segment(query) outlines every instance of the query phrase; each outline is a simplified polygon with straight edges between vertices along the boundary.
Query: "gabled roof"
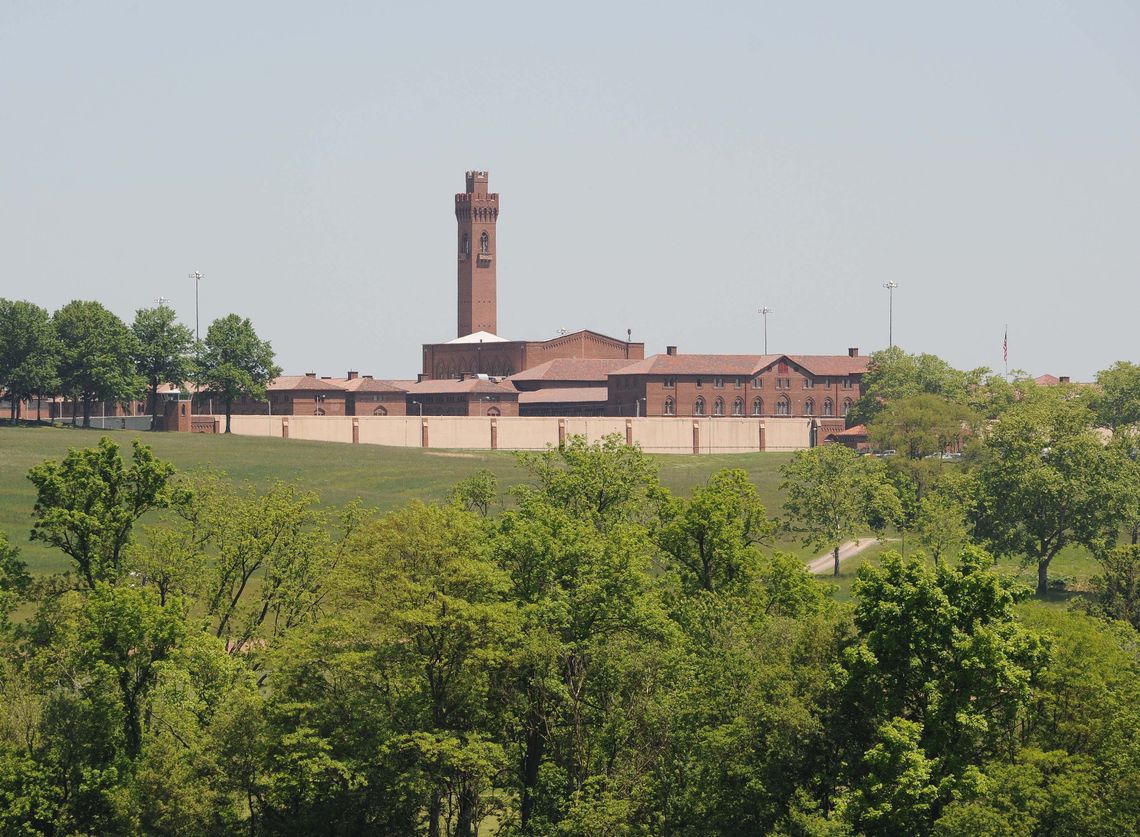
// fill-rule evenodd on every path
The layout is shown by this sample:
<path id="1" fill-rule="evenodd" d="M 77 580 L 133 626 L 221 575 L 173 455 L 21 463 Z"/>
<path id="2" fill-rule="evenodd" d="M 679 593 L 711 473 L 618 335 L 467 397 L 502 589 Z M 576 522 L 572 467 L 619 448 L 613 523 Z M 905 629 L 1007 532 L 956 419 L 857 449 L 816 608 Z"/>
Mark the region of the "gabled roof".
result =
<path id="1" fill-rule="evenodd" d="M 631 364 L 629 359 L 601 359 L 557 358 L 545 362 L 510 376 L 507 380 L 516 381 L 594 381 L 604 383 L 609 373 Z"/>
<path id="2" fill-rule="evenodd" d="M 698 375 L 750 377 L 765 371 L 783 359 L 817 376 L 842 376 L 865 373 L 870 357 L 842 355 L 792 355 L 780 354 L 758 355 L 686 354 L 674 355 L 657 354 L 618 369 L 610 374 Z"/>
<path id="3" fill-rule="evenodd" d="M 866 426 L 862 424 L 859 424 L 833 435 L 838 438 L 843 437 L 865 437 L 868 435 Z"/>
<path id="4" fill-rule="evenodd" d="M 299 376 L 280 376 L 269 383 L 267 387 L 269 391 L 328 391 L 345 392 L 344 387 L 330 379 L 326 379 L 305 375 Z"/>
<path id="5" fill-rule="evenodd" d="M 406 392 L 407 388 L 389 380 L 376 379 L 366 376 L 362 376 L 350 379 L 344 378 L 332 379 L 348 392 L 396 392 L 401 393 Z"/>
<path id="6" fill-rule="evenodd" d="M 1034 383 L 1040 386 L 1056 386 L 1060 384 L 1060 378 L 1050 374 L 1044 374 L 1034 379 Z"/>
<path id="7" fill-rule="evenodd" d="M 506 338 L 484 331 L 479 331 L 462 337 L 458 337 L 447 342 L 447 344 L 469 344 L 486 343 L 513 342 Z"/>
<path id="8" fill-rule="evenodd" d="M 623 375 L 652 374 L 657 375 L 696 375 L 751 376 L 764 359 L 770 358 L 774 361 L 778 356 L 706 354 L 684 354 L 680 355 L 656 354 L 643 360 L 634 362 L 615 371 L 610 374 Z"/>
<path id="9" fill-rule="evenodd" d="M 576 331 L 570 332 L 545 340 L 536 342 L 547 343 L 556 343 L 561 341 L 579 338 L 584 335 L 591 335 L 598 338 L 618 344 L 627 345 L 641 345 L 636 343 L 628 341 L 588 329 L 581 329 Z"/>
<path id="10" fill-rule="evenodd" d="M 828 355 L 780 355 L 765 363 L 755 371 L 760 372 L 783 358 L 801 367 L 814 375 L 821 376 L 842 376 L 866 373 L 870 360 L 870 356 Z"/>
<path id="11" fill-rule="evenodd" d="M 586 402 L 606 403 L 608 399 L 608 387 L 571 387 L 549 388 L 519 393 L 519 405 L 552 404 L 581 403 Z"/>
<path id="12" fill-rule="evenodd" d="M 449 379 L 427 380 L 410 385 L 407 389 L 408 394 L 413 396 L 417 394 L 455 394 L 478 393 L 506 395 L 512 396 L 517 395 L 517 391 L 513 386 L 503 383 L 495 383 L 487 380 L 476 378 L 469 378 L 464 380 Z"/>

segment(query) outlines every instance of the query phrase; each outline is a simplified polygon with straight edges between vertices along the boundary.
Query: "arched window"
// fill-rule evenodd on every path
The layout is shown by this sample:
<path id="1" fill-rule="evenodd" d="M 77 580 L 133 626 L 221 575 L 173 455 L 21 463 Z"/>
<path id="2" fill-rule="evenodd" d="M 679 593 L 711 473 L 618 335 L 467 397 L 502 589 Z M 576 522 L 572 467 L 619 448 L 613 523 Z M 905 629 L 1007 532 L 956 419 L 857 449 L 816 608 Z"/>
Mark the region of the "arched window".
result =
<path id="1" fill-rule="evenodd" d="M 786 416 L 790 415 L 790 403 L 787 397 L 783 396 L 777 401 L 776 408 L 776 415 L 781 416 Z"/>
<path id="2" fill-rule="evenodd" d="M 843 402 L 842 413 L 843 417 L 847 417 L 852 407 L 852 401 L 849 399 L 847 399 Z"/>
<path id="3" fill-rule="evenodd" d="M 724 402 L 722 398 L 718 397 L 714 400 L 713 413 L 714 416 L 724 416 Z"/>
<path id="4" fill-rule="evenodd" d="M 752 416 L 759 416 L 763 414 L 763 402 L 761 398 L 754 398 L 752 405 Z"/>
<path id="5" fill-rule="evenodd" d="M 705 402 L 703 397 L 698 397 L 695 402 L 693 411 L 694 415 L 701 416 L 705 415 Z"/>
<path id="6" fill-rule="evenodd" d="M 665 399 L 663 410 L 664 415 L 669 416 L 675 415 L 675 404 L 673 399 L 670 397 Z"/>
<path id="7" fill-rule="evenodd" d="M 462 241 L 462 247 L 461 251 L 463 255 L 470 255 L 470 237 L 468 233 L 464 233 Z"/>
<path id="8" fill-rule="evenodd" d="M 388 412 L 386 408 L 382 405 L 376 407 L 373 411 L 373 415 L 378 416 L 387 416 Z"/>
<path id="9" fill-rule="evenodd" d="M 493 406 L 487 409 L 487 416 L 500 416 L 501 412 L 499 408 Z"/>
<path id="10" fill-rule="evenodd" d="M 486 231 L 481 234 L 480 241 L 480 254 L 489 254 L 489 237 Z"/>
<path id="11" fill-rule="evenodd" d="M 829 417 L 834 415 L 833 404 L 832 400 L 829 398 L 824 400 L 823 407 L 823 415 Z"/>
<path id="12" fill-rule="evenodd" d="M 321 416 L 326 414 L 325 410 L 322 408 L 318 407 L 314 412 L 315 415 Z"/>
<path id="13" fill-rule="evenodd" d="M 814 401 L 811 399 L 807 399 L 804 404 L 803 410 L 803 414 L 807 416 L 813 415 L 814 411 Z"/>
<path id="14" fill-rule="evenodd" d="M 738 397 L 734 400 L 732 412 L 733 416 L 744 416 L 744 402 L 743 398 Z"/>

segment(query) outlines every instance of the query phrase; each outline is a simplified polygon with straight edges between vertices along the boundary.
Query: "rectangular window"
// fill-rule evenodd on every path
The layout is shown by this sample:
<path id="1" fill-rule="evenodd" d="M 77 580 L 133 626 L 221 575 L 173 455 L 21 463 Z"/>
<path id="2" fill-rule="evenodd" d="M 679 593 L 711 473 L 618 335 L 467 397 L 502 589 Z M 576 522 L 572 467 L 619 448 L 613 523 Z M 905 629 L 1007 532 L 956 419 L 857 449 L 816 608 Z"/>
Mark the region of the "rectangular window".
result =
<path id="1" fill-rule="evenodd" d="M 664 388 L 668 388 L 671 389 L 675 388 L 675 379 L 670 377 L 671 378 L 665 378 L 663 384 Z"/>
<path id="2" fill-rule="evenodd" d="M 724 379 L 721 377 L 715 377 L 713 384 L 714 388 L 724 388 Z"/>
<path id="3" fill-rule="evenodd" d="M 850 378 L 845 378 L 843 381 L 843 389 L 852 389 L 853 383 Z"/>
<path id="4" fill-rule="evenodd" d="M 814 389 L 814 380 L 809 378 L 804 378 L 804 389 Z"/>
<path id="5" fill-rule="evenodd" d="M 763 388 L 763 380 L 761 377 L 757 376 L 754 380 L 753 384 L 755 388 Z"/>
<path id="6" fill-rule="evenodd" d="M 698 377 L 695 382 L 695 386 L 698 388 L 702 388 L 702 380 Z"/>
<path id="7" fill-rule="evenodd" d="M 734 388 L 739 389 L 742 387 L 743 383 L 742 378 L 738 377 L 735 379 L 735 383 Z"/>

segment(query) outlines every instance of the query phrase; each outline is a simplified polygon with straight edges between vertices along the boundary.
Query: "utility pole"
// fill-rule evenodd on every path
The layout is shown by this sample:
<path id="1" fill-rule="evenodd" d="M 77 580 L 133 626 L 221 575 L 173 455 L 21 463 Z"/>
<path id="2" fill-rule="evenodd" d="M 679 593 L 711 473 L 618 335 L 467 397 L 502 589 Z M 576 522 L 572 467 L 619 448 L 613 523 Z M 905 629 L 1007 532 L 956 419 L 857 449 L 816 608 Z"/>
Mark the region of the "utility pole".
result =
<path id="1" fill-rule="evenodd" d="M 759 309 L 758 312 L 763 316 L 764 328 L 764 354 L 768 355 L 767 330 L 767 319 L 769 314 L 773 313 L 773 309 L 765 306 Z"/>
<path id="2" fill-rule="evenodd" d="M 889 295 L 889 347 L 893 347 L 893 291 L 899 286 L 897 282 L 890 281 L 883 284 L 884 288 L 888 289 Z"/>
<path id="3" fill-rule="evenodd" d="M 201 279 L 205 275 L 198 271 L 193 271 L 188 277 L 195 280 L 195 336 L 196 342 L 200 339 L 199 326 L 199 300 L 198 287 Z"/>

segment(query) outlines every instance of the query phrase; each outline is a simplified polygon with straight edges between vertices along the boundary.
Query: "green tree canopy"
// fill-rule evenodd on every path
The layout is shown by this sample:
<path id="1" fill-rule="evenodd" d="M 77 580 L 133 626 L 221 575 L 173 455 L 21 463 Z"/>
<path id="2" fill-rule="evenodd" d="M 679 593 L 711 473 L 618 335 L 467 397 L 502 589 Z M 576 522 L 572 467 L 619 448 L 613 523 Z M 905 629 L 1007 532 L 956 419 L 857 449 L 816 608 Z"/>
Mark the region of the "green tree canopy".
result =
<path id="1" fill-rule="evenodd" d="M 158 388 L 164 382 L 181 388 L 191 375 L 193 368 L 191 354 L 194 344 L 193 334 L 189 327 L 177 322 L 174 310 L 165 304 L 152 308 L 138 309 L 131 328 L 136 340 L 134 360 L 137 371 L 145 379 L 150 392 L 153 426 L 157 425 L 159 413 Z"/>
<path id="2" fill-rule="evenodd" d="M 868 427 L 868 434 L 878 449 L 896 449 L 911 459 L 919 459 L 944 452 L 951 446 L 957 447 L 974 422 L 974 413 L 967 407 L 928 392 L 893 399 L 884 404 Z"/>
<path id="3" fill-rule="evenodd" d="M 939 357 L 929 354 L 910 355 L 897 345 L 872 354 L 867 371 L 862 380 L 862 396 L 853 408 L 852 420 L 867 423 L 874 419 L 885 404 L 898 399 L 924 394 L 934 395 L 953 403 L 966 404 L 972 388 L 977 385 L 989 370 L 983 369 L 967 371 L 957 370 Z"/>
<path id="4" fill-rule="evenodd" d="M 26 399 L 51 394 L 57 390 L 60 382 L 58 374 L 59 346 L 50 315 L 46 310 L 26 301 L 0 299 L 0 390 L 7 392 L 14 402 L 13 418 L 19 419 L 21 402 Z"/>
<path id="5" fill-rule="evenodd" d="M 84 427 L 90 426 L 91 406 L 93 401 L 120 401 L 134 398 L 142 391 L 144 383 L 135 371 L 133 359 L 137 351 L 136 338 L 122 320 L 98 302 L 77 300 L 66 304 L 54 314 L 53 321 L 60 348 L 60 376 L 64 393 L 82 402 Z"/>
<path id="6" fill-rule="evenodd" d="M 233 313 L 213 321 L 208 330 L 199 362 L 198 377 L 207 390 L 219 396 L 225 405 L 226 425 L 225 432 L 229 434 L 233 401 L 242 397 L 258 399 L 264 398 L 266 385 L 282 372 L 277 365 L 271 345 L 258 337 L 249 319 L 244 319 Z"/>
<path id="7" fill-rule="evenodd" d="M 1040 393 L 1006 412 L 985 436 L 983 460 L 976 474 L 977 496 L 973 513 L 975 532 L 1000 556 L 1017 556 L 1038 566 L 1037 594 L 1047 594 L 1049 563 L 1064 547 L 1074 543 L 1099 552 L 1114 540 L 1122 517 L 1125 488 L 1119 480 L 1128 472 L 1116 448 L 1108 446 L 1089 429 L 1091 415 L 1079 401 Z"/>
<path id="8" fill-rule="evenodd" d="M 27 477 L 38 489 L 31 538 L 58 548 L 73 559 L 85 583 L 93 589 L 98 581 L 116 581 L 121 574 L 125 549 L 130 542 L 134 524 L 149 510 L 167 507 L 173 496 L 172 478 L 174 467 L 154 457 L 150 449 L 136 440 L 132 442 L 133 458 L 129 468 L 121 459 L 118 446 L 104 436 L 96 447 L 70 450 L 61 462 L 49 460 L 30 469 Z"/>
<path id="9" fill-rule="evenodd" d="M 695 487 L 690 500 L 678 499 L 667 508 L 659 538 L 665 552 L 670 555 L 682 573 L 686 585 L 709 592 L 715 592 L 747 583 L 754 572 L 759 559 L 758 544 L 770 541 L 774 530 L 754 485 L 750 483 L 746 472 L 740 469 L 718 471 L 704 485 Z"/>
<path id="10" fill-rule="evenodd" d="M 844 542 L 864 534 L 870 529 L 878 529 L 901 518 L 902 509 L 897 491 L 887 478 L 885 467 L 880 460 L 860 456 L 842 445 L 825 445 L 795 453 L 791 461 L 781 468 L 783 479 L 785 527 L 802 535 L 804 544 L 817 549 L 827 548 L 833 551 L 835 576 L 839 574 L 839 549 Z"/>
<path id="11" fill-rule="evenodd" d="M 1096 380 L 1100 390 L 1090 398 L 1097 422 L 1103 426 L 1114 429 L 1127 425 L 1140 423 L 1140 365 L 1125 361 L 1119 361 L 1112 366 L 1097 373 Z"/>

